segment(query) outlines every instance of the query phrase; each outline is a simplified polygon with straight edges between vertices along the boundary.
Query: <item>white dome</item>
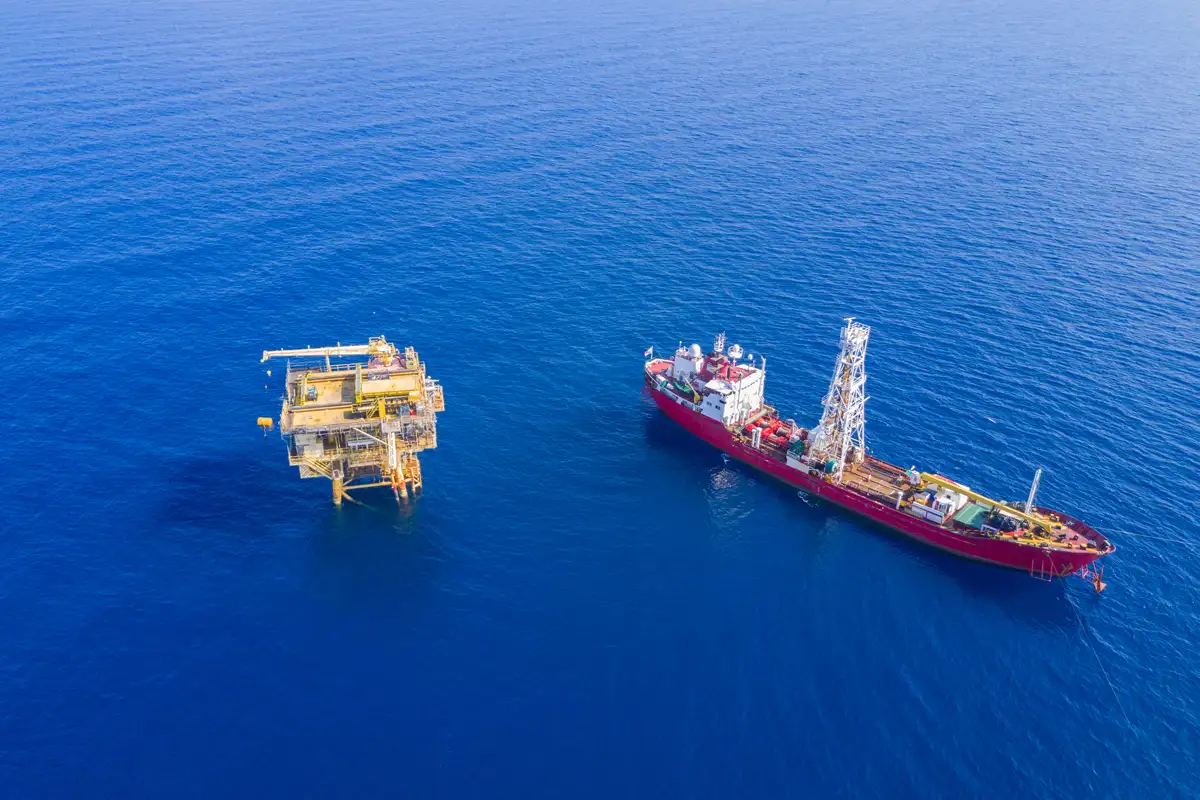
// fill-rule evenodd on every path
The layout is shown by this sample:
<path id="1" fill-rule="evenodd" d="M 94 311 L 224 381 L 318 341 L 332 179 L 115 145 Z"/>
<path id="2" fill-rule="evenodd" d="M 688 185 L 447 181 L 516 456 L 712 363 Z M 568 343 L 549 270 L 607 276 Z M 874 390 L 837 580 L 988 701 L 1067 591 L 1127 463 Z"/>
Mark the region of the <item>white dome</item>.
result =
<path id="1" fill-rule="evenodd" d="M 743 356 L 743 349 L 737 344 L 733 344 L 728 351 L 729 358 L 735 361 L 739 359 Z"/>
<path id="2" fill-rule="evenodd" d="M 698 358 L 702 356 L 702 350 L 699 344 L 692 344 L 690 348 L 690 354 L 692 358 Z"/>

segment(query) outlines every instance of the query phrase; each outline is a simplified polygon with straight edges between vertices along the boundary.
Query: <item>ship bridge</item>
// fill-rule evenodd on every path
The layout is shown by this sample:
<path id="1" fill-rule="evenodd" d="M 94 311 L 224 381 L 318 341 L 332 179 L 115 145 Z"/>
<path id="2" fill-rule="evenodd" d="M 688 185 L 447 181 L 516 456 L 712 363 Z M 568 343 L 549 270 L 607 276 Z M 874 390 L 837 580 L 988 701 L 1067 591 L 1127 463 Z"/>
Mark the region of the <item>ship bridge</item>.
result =
<path id="1" fill-rule="evenodd" d="M 643 354 L 651 358 L 645 363 L 646 373 L 653 382 L 688 407 L 731 428 L 740 425 L 762 412 L 765 380 L 765 358 L 755 367 L 753 354 L 744 362 L 738 363 L 746 355 L 739 345 L 733 344 L 726 353 L 725 334 L 717 334 L 712 350 L 706 356 L 698 343 L 686 348 L 681 342 L 672 359 L 653 359 L 653 347 Z"/>

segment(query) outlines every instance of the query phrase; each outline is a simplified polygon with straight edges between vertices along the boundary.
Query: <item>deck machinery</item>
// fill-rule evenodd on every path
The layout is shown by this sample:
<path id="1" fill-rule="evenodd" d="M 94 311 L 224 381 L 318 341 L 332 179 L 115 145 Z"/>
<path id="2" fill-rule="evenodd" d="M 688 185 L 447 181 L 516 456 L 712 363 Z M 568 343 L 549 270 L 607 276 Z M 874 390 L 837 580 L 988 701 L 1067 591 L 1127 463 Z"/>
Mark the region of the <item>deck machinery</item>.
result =
<path id="1" fill-rule="evenodd" d="M 436 413 L 444 410 L 443 388 L 427 374 L 413 347 L 401 352 L 381 335 L 362 345 L 263 351 L 262 361 L 288 357 L 285 392 L 279 422 L 280 435 L 288 444 L 289 463 L 299 469 L 301 478 L 323 478 L 331 480 L 334 503 L 340 505 L 352 490 L 389 485 L 400 502 L 422 491 L 422 478 L 417 452 L 437 447 Z M 273 420 L 259 419 L 260 427 L 271 428 Z"/>

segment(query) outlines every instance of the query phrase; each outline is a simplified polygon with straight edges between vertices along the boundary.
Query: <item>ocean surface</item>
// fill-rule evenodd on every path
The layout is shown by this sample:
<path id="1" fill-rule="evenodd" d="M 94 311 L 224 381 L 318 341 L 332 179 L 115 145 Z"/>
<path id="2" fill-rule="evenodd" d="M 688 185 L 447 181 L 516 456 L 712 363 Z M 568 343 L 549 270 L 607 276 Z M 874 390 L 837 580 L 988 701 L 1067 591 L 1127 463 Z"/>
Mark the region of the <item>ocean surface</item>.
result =
<path id="1" fill-rule="evenodd" d="M 404 797 L 417 798 L 1198 797 L 1200 788 L 1200 9 L 1192 2 L 969 0 L 343 1 L 11 0 L 0 5 L 0 352 L 6 413 L 0 425 L 0 792 L 6 798 Z M 1079 579 L 1049 583 L 941 554 L 850 518 L 726 460 L 648 407 L 641 393 L 642 350 L 710 340 L 717 331 L 768 359 L 768 398 L 790 416 L 815 423 L 846 315 L 871 324 L 868 442 L 880 458 L 944 473 L 999 497 L 1023 498 L 1036 467 L 1046 468 L 1040 499 L 1097 526 L 1116 543 L 1102 597 Z M 438 449 L 424 454 L 425 496 L 401 510 L 386 491 L 336 510 L 326 481 L 300 481 L 276 433 L 263 437 L 254 419 L 278 413 L 282 369 L 265 374 L 262 349 L 363 341 L 378 333 L 416 348 L 446 389 Z"/>

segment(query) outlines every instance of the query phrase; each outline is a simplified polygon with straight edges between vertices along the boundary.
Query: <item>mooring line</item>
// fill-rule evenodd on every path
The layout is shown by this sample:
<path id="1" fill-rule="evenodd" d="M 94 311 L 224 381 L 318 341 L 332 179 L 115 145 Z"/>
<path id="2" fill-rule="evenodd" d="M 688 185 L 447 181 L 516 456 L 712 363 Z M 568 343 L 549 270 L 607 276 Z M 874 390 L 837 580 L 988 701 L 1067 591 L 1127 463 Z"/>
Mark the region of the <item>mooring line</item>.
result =
<path id="1" fill-rule="evenodd" d="M 1106 669 L 1104 664 L 1090 638 L 1094 636 L 1088 627 L 1086 621 L 1073 600 L 1069 589 L 1067 589 L 1067 600 L 1072 609 L 1084 632 L 1084 639 L 1096 659 L 1102 674 L 1111 691 L 1118 706 L 1129 727 L 1132 728 L 1132 722 L 1125 709 L 1113 682 Z"/>

